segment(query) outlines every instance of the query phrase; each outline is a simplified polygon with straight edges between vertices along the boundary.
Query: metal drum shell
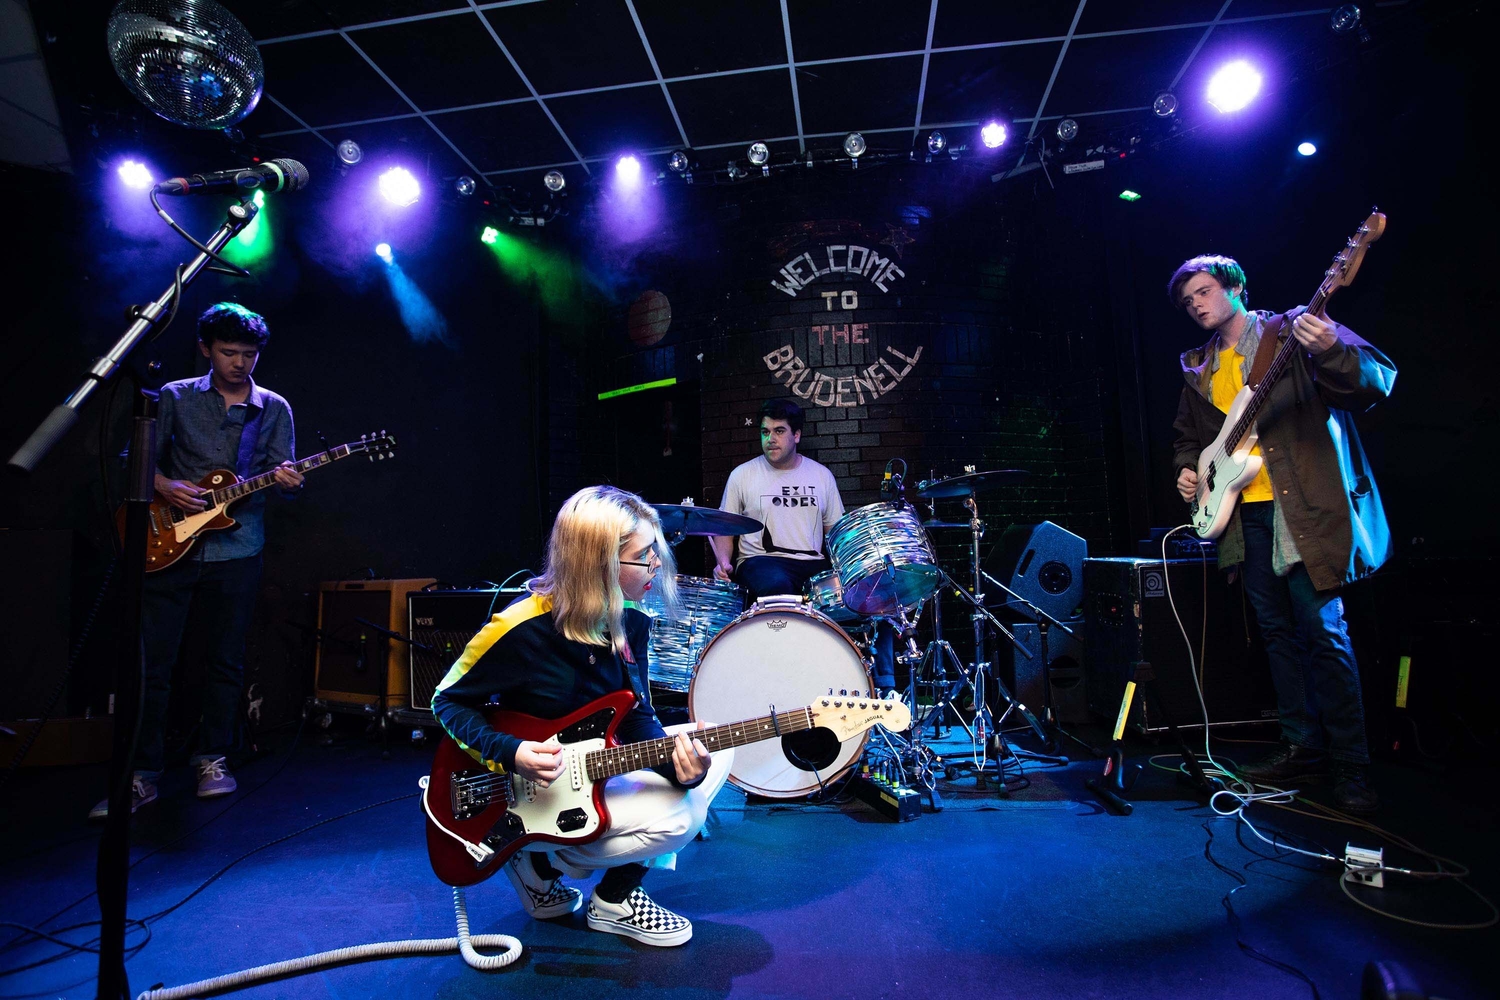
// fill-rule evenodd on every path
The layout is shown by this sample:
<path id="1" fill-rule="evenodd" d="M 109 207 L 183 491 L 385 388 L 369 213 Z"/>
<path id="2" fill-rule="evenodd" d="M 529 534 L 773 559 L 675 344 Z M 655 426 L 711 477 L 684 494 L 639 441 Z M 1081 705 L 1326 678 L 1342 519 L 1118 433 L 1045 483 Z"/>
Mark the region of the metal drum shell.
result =
<path id="1" fill-rule="evenodd" d="M 827 547 L 830 560 L 841 581 L 845 606 L 861 615 L 892 615 L 920 604 L 939 589 L 943 575 L 937 555 L 913 507 L 879 503 L 850 510 L 829 529 Z"/>
<path id="2" fill-rule="evenodd" d="M 844 602 L 841 582 L 837 571 L 831 569 L 810 578 L 804 588 L 805 597 L 812 607 L 842 626 L 847 627 L 860 625 L 865 618 L 851 609 Z"/>
<path id="3" fill-rule="evenodd" d="M 809 704 L 830 690 L 873 692 L 873 683 L 858 646 L 835 622 L 797 598 L 780 597 L 760 600 L 716 636 L 703 653 L 687 696 L 690 718 L 717 724 L 766 715 L 774 704 L 777 712 Z M 746 792 L 770 798 L 802 798 L 819 791 L 818 777 L 787 760 L 779 738 L 737 747 L 729 780 Z M 858 763 L 870 735 L 867 731 L 842 743 L 834 760 L 820 772 L 824 786 L 840 778 Z"/>

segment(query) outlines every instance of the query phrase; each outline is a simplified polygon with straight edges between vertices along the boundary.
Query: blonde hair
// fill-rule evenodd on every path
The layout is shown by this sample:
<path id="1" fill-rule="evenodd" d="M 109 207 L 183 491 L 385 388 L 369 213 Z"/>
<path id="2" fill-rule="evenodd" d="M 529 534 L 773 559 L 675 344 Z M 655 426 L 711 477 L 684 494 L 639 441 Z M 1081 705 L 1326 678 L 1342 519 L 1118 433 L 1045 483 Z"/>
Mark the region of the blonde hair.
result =
<path id="1" fill-rule="evenodd" d="M 627 641 L 622 624 L 624 596 L 619 585 L 621 550 L 638 528 L 648 526 L 654 536 L 660 563 L 654 584 L 670 614 L 676 610 L 677 599 L 675 559 L 664 539 L 657 511 L 637 495 L 609 486 L 593 486 L 576 492 L 559 508 L 549 540 L 544 572 L 526 584 L 532 592 L 552 597 L 554 626 L 565 638 L 591 645 L 608 645 L 611 641 L 622 654 Z"/>

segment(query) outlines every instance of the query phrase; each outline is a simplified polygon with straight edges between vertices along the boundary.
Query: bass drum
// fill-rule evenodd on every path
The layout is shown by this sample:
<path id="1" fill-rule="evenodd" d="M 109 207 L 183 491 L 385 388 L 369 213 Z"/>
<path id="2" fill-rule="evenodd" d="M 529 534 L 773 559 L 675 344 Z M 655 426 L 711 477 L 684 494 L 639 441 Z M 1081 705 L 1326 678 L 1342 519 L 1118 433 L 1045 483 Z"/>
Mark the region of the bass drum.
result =
<path id="1" fill-rule="evenodd" d="M 802 707 L 832 691 L 871 692 L 874 686 L 858 647 L 833 621 L 792 597 L 761 600 L 716 636 L 703 653 L 688 693 L 690 718 L 718 725 L 766 715 L 774 704 L 776 712 Z M 729 780 L 745 792 L 771 798 L 796 798 L 810 795 L 839 778 L 858 763 L 869 735 L 867 731 L 840 744 L 829 730 L 820 728 L 736 747 Z"/>

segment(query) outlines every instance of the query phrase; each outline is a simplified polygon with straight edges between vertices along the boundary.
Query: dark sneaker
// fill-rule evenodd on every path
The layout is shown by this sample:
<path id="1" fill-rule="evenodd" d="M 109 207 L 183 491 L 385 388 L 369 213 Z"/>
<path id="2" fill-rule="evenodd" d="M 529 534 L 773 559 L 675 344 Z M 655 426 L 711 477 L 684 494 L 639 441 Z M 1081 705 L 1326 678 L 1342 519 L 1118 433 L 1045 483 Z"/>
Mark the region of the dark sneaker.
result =
<path id="1" fill-rule="evenodd" d="M 133 776 L 131 814 L 142 806 L 156 800 L 158 794 L 157 785 L 153 782 L 149 781 L 138 772 Z M 94 806 L 89 813 L 89 820 L 99 820 L 104 819 L 108 816 L 109 799 L 105 798 Z"/>
<path id="2" fill-rule="evenodd" d="M 1327 780 L 1329 771 L 1328 756 L 1320 750 L 1283 743 L 1278 751 L 1262 761 L 1239 768 L 1239 775 L 1253 783 L 1281 786 L 1321 783 Z"/>
<path id="3" fill-rule="evenodd" d="M 677 946 L 687 942 L 692 937 L 692 925 L 687 919 L 656 904 L 641 887 L 636 887 L 623 903 L 610 903 L 601 899 L 596 892 L 591 896 L 586 920 L 591 929 L 627 936 L 648 945 L 663 947 Z"/>
<path id="4" fill-rule="evenodd" d="M 1333 796 L 1335 807 L 1340 811 L 1356 814 L 1367 814 L 1377 811 L 1379 804 L 1379 798 L 1369 784 L 1366 766 L 1346 763 L 1335 763 L 1334 768 L 1334 781 Z"/>
<path id="5" fill-rule="evenodd" d="M 237 782 L 227 768 L 226 758 L 220 758 L 199 760 L 196 765 L 198 779 L 196 795 L 201 798 L 215 797 L 233 793 L 237 788 Z"/>
<path id="6" fill-rule="evenodd" d="M 582 906 L 582 893 L 577 889 L 564 885 L 560 876 L 547 879 L 536 873 L 530 853 L 522 851 L 514 855 L 505 865 L 505 872 L 528 915 L 539 920 L 555 918 L 575 912 Z"/>

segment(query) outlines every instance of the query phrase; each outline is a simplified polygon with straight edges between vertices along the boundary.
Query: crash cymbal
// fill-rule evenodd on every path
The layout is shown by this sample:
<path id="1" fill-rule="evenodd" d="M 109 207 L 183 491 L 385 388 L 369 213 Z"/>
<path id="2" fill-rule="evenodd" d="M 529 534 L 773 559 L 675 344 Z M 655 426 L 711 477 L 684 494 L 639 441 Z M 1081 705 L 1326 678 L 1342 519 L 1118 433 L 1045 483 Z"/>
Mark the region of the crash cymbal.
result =
<path id="1" fill-rule="evenodd" d="M 951 498 L 968 496 L 1005 486 L 1017 485 L 1030 474 L 1025 470 L 1009 469 L 969 473 L 964 475 L 921 481 L 917 487 L 917 495 L 923 498 Z"/>
<path id="2" fill-rule="evenodd" d="M 736 536 L 762 530 L 763 524 L 757 519 L 712 508 L 687 505 L 653 504 L 661 519 L 663 534 Z"/>

